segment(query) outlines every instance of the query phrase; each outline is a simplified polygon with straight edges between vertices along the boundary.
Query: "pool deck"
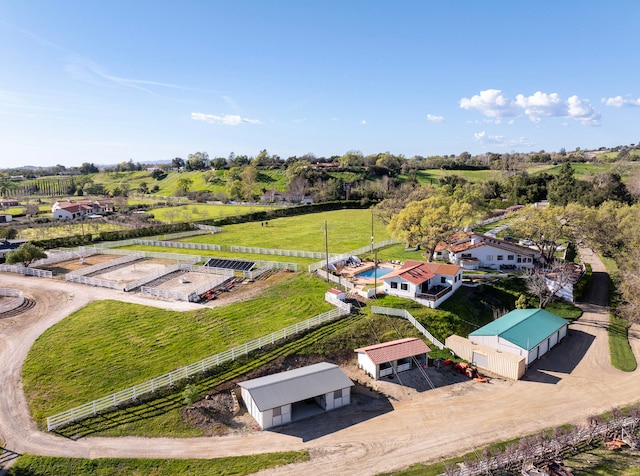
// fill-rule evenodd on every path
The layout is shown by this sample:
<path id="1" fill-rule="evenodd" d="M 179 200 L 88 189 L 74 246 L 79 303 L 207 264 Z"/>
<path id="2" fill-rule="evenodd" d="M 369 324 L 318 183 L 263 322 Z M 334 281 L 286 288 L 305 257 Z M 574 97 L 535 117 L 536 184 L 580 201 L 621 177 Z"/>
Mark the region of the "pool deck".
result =
<path id="1" fill-rule="evenodd" d="M 362 287 L 376 283 L 381 284 L 384 276 L 376 279 L 374 277 L 368 278 L 358 276 L 358 274 L 374 269 L 374 261 L 364 261 L 357 266 L 346 266 L 340 270 L 340 276 L 352 283 L 357 287 Z M 394 270 L 399 268 L 401 264 L 397 264 L 389 262 L 382 262 L 378 261 L 378 267 L 390 268 Z"/>

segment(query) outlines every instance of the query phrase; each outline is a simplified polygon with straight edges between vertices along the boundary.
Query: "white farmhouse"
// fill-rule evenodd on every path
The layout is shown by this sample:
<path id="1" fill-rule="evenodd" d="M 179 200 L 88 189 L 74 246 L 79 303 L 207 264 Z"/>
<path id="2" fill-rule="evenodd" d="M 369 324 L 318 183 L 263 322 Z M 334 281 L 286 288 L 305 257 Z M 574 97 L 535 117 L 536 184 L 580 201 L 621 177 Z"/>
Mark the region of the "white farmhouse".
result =
<path id="1" fill-rule="evenodd" d="M 414 260 L 407 260 L 400 268 L 387 274 L 382 277 L 384 293 L 410 299 L 432 308 L 436 308 L 453 294 L 462 285 L 462 268 L 456 265 L 425 262 Z"/>
<path id="2" fill-rule="evenodd" d="M 540 259 L 540 253 L 533 249 L 490 236 L 471 233 L 466 240 L 460 240 L 450 244 L 441 244 L 436 250 L 439 255 L 460 266 L 465 269 L 473 269 L 484 268 L 504 270 L 530 268 L 534 268 L 534 263 Z"/>

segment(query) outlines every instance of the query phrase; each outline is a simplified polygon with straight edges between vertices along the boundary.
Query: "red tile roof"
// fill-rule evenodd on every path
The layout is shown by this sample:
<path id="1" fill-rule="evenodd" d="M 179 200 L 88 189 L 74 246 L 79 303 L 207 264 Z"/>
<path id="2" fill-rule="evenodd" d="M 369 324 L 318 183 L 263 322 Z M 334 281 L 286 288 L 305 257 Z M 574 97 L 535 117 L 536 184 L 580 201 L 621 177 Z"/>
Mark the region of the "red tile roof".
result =
<path id="1" fill-rule="evenodd" d="M 407 260 L 402 267 L 394 271 L 383 276 L 383 280 L 395 277 L 400 277 L 416 285 L 420 284 L 438 275 L 454 276 L 461 268 L 456 265 L 417 261 L 418 260 Z"/>
<path id="2" fill-rule="evenodd" d="M 365 353 L 375 364 L 379 364 L 430 352 L 431 349 L 420 338 L 406 338 L 356 349 L 355 352 L 360 353 Z"/>

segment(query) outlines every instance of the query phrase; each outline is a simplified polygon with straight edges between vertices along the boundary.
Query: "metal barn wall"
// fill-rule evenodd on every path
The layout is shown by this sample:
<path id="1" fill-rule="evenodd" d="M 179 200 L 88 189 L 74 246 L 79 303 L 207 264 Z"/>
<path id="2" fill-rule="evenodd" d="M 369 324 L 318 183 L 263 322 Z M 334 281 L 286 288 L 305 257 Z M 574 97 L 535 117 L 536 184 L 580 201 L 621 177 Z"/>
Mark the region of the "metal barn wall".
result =
<path id="1" fill-rule="evenodd" d="M 460 336 L 452 335 L 446 339 L 445 346 L 450 349 L 457 355 L 463 359 L 472 362 L 475 353 L 486 356 L 486 367 L 481 367 L 477 361 L 478 367 L 495 374 L 508 378 L 516 380 L 520 379 L 524 374 L 526 370 L 525 357 L 515 355 L 508 352 L 503 352 L 488 346 L 480 344 L 474 344 L 469 340 Z"/>

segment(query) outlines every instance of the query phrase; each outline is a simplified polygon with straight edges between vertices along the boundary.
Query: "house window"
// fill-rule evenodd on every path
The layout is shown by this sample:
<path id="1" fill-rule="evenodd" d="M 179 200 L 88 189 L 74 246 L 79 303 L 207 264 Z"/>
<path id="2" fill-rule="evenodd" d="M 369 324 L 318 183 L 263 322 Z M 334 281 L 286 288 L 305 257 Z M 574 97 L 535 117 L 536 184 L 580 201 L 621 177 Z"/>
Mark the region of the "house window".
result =
<path id="1" fill-rule="evenodd" d="M 390 282 L 390 285 L 391 289 L 397 289 L 398 287 L 398 283 L 396 282 Z"/>
<path id="2" fill-rule="evenodd" d="M 470 258 L 472 257 L 471 253 L 462 253 L 461 256 L 461 258 Z"/>
<path id="3" fill-rule="evenodd" d="M 400 288 L 403 291 L 407 291 L 408 289 L 408 284 L 406 283 L 401 283 Z"/>
<path id="4" fill-rule="evenodd" d="M 272 411 L 272 416 L 275 417 L 281 416 L 281 407 L 274 407 Z"/>
<path id="5" fill-rule="evenodd" d="M 520 256 L 518 256 L 517 261 L 519 263 L 523 262 L 522 261 L 522 257 Z"/>
<path id="6" fill-rule="evenodd" d="M 507 260 L 512 261 L 514 260 L 514 255 L 508 255 L 507 258 Z"/>
<path id="7" fill-rule="evenodd" d="M 334 399 L 337 399 L 342 398 L 343 394 L 343 390 L 341 389 L 334 391 Z"/>
<path id="8" fill-rule="evenodd" d="M 486 258 L 487 261 L 492 261 L 493 259 L 493 255 L 487 255 Z"/>
<path id="9" fill-rule="evenodd" d="M 532 262 L 532 258 L 527 258 L 527 262 L 531 263 Z"/>
<path id="10" fill-rule="evenodd" d="M 503 255 L 497 255 L 497 260 L 499 261 L 503 260 Z"/>
<path id="11" fill-rule="evenodd" d="M 446 277 L 442 276 L 444 277 L 441 277 L 441 284 L 445 284 L 446 282 Z"/>

